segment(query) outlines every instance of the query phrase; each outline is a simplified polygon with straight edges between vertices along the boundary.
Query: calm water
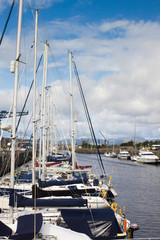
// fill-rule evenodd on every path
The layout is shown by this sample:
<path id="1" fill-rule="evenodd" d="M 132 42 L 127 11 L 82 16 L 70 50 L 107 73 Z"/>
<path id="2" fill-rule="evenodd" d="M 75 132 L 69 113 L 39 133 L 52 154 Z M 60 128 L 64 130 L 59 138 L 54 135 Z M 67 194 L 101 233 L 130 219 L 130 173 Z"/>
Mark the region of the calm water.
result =
<path id="1" fill-rule="evenodd" d="M 117 159 L 112 159 L 102 156 L 104 166 L 105 170 L 108 175 L 112 175 L 112 184 L 118 195 L 115 199 L 121 208 L 125 205 L 126 217 L 133 223 L 137 223 L 140 229 L 134 233 L 134 237 L 139 238 L 149 238 L 160 237 L 160 165 L 156 166 L 148 165 L 144 165 L 139 163 L 135 163 L 130 161 L 125 161 Z M 95 155 L 86 155 L 78 154 L 77 158 L 80 164 L 92 164 L 93 170 L 96 174 L 100 174 L 99 164 L 97 162 Z"/>

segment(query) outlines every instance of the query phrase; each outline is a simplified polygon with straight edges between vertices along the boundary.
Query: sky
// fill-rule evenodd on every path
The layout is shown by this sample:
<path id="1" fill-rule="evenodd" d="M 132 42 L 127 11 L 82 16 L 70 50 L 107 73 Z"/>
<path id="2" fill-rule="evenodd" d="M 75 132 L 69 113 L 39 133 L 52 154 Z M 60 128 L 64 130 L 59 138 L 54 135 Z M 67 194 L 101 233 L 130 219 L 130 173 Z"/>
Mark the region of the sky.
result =
<path id="1" fill-rule="evenodd" d="M 100 133 L 101 131 L 107 139 L 122 138 L 133 138 L 135 133 L 135 124 L 136 126 L 136 136 L 150 140 L 153 139 L 160 139 L 160 65 L 160 0 L 47 0 L 24 0 L 22 26 L 21 51 L 20 78 L 22 78 L 19 88 L 18 97 L 18 110 L 21 110 L 33 77 L 33 59 L 34 55 L 32 46 L 34 41 L 34 21 L 35 9 L 39 9 L 38 20 L 38 43 L 37 62 L 39 60 L 44 48 L 44 42 L 48 42 L 49 46 L 48 53 L 48 65 L 47 84 L 51 86 L 50 99 L 50 113 L 51 111 L 51 106 L 55 106 L 53 117 L 60 135 L 64 132 L 69 131 L 70 125 L 69 90 L 69 68 L 68 51 L 72 51 L 76 64 L 93 125 L 97 138 L 103 138 Z M 0 47 L 0 82 L 1 86 L 0 91 L 1 98 L 0 105 L 0 110 L 4 110 L 8 111 L 12 103 L 14 83 L 14 74 L 10 74 L 10 62 L 15 59 L 18 10 L 18 3 L 16 2 L 2 43 Z M 77 118 L 76 129 L 77 137 L 88 137 L 88 131 L 82 105 L 73 70 L 73 85 L 74 119 Z M 2 32 L 13 0 L 0 0 L 0 35 Z M 23 118 L 21 125 L 19 129 L 19 134 L 22 135 L 28 124 L 32 111 L 32 98 L 31 96 L 25 110 L 29 110 L 29 116 Z M 37 100 L 41 91 L 43 71 L 43 60 L 37 74 Z M 30 53 L 30 57 L 27 61 L 27 59 Z M 25 66 L 24 74 L 22 75 Z"/>

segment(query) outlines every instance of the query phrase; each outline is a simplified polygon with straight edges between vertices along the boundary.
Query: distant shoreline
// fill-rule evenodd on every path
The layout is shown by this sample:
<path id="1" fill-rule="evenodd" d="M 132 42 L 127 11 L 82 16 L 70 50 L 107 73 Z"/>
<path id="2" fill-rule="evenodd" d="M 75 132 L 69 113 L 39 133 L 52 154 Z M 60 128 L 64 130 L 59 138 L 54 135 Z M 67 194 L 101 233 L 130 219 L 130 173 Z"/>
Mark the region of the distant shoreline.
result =
<path id="1" fill-rule="evenodd" d="M 76 148 L 76 153 L 87 154 L 95 154 L 96 152 L 97 151 L 93 148 Z M 160 158 L 160 150 L 151 150 L 152 152 Z M 106 151 L 106 149 L 100 148 L 99 150 L 100 154 L 104 154 Z M 133 149 L 130 149 L 128 147 L 128 149 L 129 152 L 132 156 L 135 152 Z M 117 148 L 116 147 L 115 151 L 118 155 L 120 148 L 121 147 Z M 111 152 L 112 150 L 113 149 L 108 149 L 108 152 Z M 136 150 L 136 154 L 137 152 L 138 154 L 138 150 Z"/>

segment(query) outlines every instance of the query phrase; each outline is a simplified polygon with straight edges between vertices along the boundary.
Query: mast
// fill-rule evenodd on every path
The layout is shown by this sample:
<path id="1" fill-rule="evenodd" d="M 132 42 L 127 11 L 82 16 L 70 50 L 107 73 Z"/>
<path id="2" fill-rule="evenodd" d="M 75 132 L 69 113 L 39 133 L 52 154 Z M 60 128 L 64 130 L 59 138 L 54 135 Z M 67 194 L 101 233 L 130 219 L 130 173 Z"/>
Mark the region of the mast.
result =
<path id="1" fill-rule="evenodd" d="M 46 154 L 46 123 L 47 125 L 46 120 L 46 89 L 47 77 L 47 73 L 48 57 L 48 45 L 46 41 L 44 51 L 44 60 L 43 73 L 42 96 L 42 113 L 43 117 L 42 115 L 43 121 L 43 138 L 42 155 L 42 180 L 44 180 L 45 174 L 45 170 Z"/>
<path id="2" fill-rule="evenodd" d="M 17 36 L 16 53 L 15 70 L 15 76 L 14 89 L 13 106 L 13 110 L 12 127 L 12 141 L 11 158 L 11 173 L 10 186 L 12 190 L 14 187 L 14 179 L 15 161 L 15 152 L 16 134 L 16 119 L 17 101 L 18 86 L 19 68 L 19 64 L 20 52 L 21 34 L 22 17 L 23 5 L 23 0 L 19 0 L 19 10 L 18 25 Z M 13 222 L 13 208 L 11 207 L 10 206 L 11 222 Z"/>
<path id="3" fill-rule="evenodd" d="M 134 150 L 136 150 L 136 115 L 135 117 L 135 121 L 134 134 Z"/>
<path id="4" fill-rule="evenodd" d="M 50 115 L 50 91 L 51 87 L 49 85 L 47 88 L 48 93 L 47 100 L 47 121 L 46 119 L 47 123 L 47 157 L 49 155 L 50 149 L 50 133 L 51 125 L 50 120 L 51 122 Z"/>
<path id="5" fill-rule="evenodd" d="M 77 112 L 75 113 L 74 126 L 74 152 L 75 154 L 76 142 L 76 132 L 77 120 L 78 122 L 77 117 Z M 75 160 L 76 162 L 76 159 Z"/>
<path id="6" fill-rule="evenodd" d="M 72 76 L 72 53 L 73 52 L 69 51 L 69 57 L 70 73 L 70 104 L 71 120 L 71 140 L 72 156 L 72 168 L 74 171 L 75 167 L 75 158 L 74 143 L 74 134 L 73 119 L 73 91 Z"/>
<path id="7" fill-rule="evenodd" d="M 41 107 L 41 94 L 39 94 L 39 122 L 40 120 L 39 127 L 39 131 L 40 129 L 39 134 L 39 162 L 38 160 L 39 166 L 39 178 L 40 180 L 41 166 L 41 161 L 42 153 L 41 155 L 42 151 L 42 140 L 41 125 L 41 110 L 42 112 Z"/>
<path id="8" fill-rule="evenodd" d="M 35 172 L 36 156 L 36 145 L 35 126 L 36 122 L 35 118 L 36 112 L 36 73 L 37 57 L 37 34 L 38 18 L 38 10 L 36 10 L 35 28 L 35 34 L 34 51 L 34 72 L 33 89 L 33 134 L 32 151 L 32 183 L 34 186 L 35 182 Z"/>
<path id="9" fill-rule="evenodd" d="M 50 152 L 52 156 L 53 148 L 53 119 L 52 121 L 53 113 L 53 106 L 54 108 L 53 103 L 52 101 L 51 108 L 51 138 L 50 151 Z"/>
<path id="10" fill-rule="evenodd" d="M 114 151 L 114 138 L 113 140 L 113 153 Z"/>
<path id="11" fill-rule="evenodd" d="M 56 116 L 56 106 L 54 103 L 54 149 L 55 157 L 57 154 L 57 150 L 58 152 L 57 145 L 57 129 Z M 53 150 L 53 145 L 52 148 Z"/>

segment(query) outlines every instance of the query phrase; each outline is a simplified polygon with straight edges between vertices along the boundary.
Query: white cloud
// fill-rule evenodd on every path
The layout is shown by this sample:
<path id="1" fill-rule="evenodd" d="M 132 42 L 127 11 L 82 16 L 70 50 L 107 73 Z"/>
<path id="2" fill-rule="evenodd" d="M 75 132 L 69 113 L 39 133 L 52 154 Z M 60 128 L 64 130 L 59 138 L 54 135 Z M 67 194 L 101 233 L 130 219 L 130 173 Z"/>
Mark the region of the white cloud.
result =
<path id="1" fill-rule="evenodd" d="M 97 132 L 104 129 L 108 129 L 108 134 L 113 135 L 113 125 L 117 136 L 128 136 L 133 137 L 134 121 L 134 117 L 137 116 L 137 126 L 139 125 L 138 135 L 148 137 L 155 137 L 159 129 L 160 117 L 160 112 L 158 107 L 160 104 L 159 94 L 160 90 L 160 86 L 159 82 L 160 76 L 159 64 L 160 60 L 160 24 L 155 22 L 134 21 L 122 20 L 120 21 L 104 22 L 100 25 L 95 25 L 88 24 L 81 26 L 74 21 L 68 22 L 53 22 L 48 23 L 49 29 L 47 32 L 50 40 L 49 42 L 55 59 L 58 59 L 60 70 L 63 70 L 64 80 L 69 78 L 69 69 L 67 52 L 69 49 L 73 51 L 87 102 Z M 52 61 L 49 63 L 50 71 L 54 71 L 53 77 L 57 91 L 60 95 L 59 102 L 63 109 L 65 116 L 69 117 L 69 111 L 67 107 L 63 107 L 63 101 L 68 104 L 66 100 L 62 97 L 62 88 L 59 75 L 52 69 L 53 64 L 53 59 L 49 50 L 49 56 Z M 1 49 L 3 55 L 4 61 L 0 60 L 1 69 L 6 69 L 8 58 L 11 58 L 11 50 L 10 46 L 16 42 L 8 36 L 7 40 Z M 79 120 L 83 123 L 84 119 L 82 115 L 83 110 L 80 106 L 77 89 L 75 92 L 75 108 L 78 112 Z M 118 36 L 111 38 L 106 34 L 112 30 Z M 32 42 L 33 34 L 28 34 L 27 38 L 27 42 Z M 123 29 L 123 34 L 118 35 L 120 28 Z M 43 38 L 44 38 L 42 29 L 40 29 Z M 4 80 L 1 77 L 1 82 Z"/>
<path id="2" fill-rule="evenodd" d="M 125 28 L 129 25 L 129 21 L 127 20 L 116 20 L 118 21 L 107 22 L 103 23 L 100 27 L 100 31 L 105 32 L 120 28 L 125 29 L 127 29 Z"/>

